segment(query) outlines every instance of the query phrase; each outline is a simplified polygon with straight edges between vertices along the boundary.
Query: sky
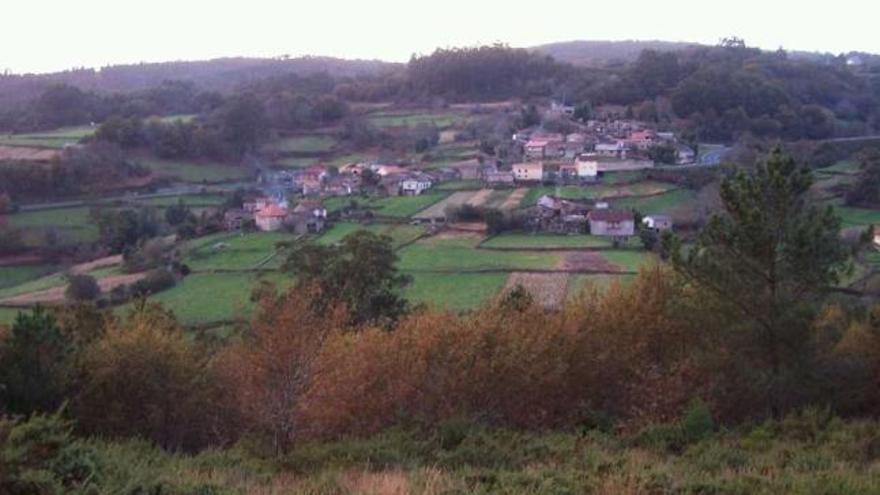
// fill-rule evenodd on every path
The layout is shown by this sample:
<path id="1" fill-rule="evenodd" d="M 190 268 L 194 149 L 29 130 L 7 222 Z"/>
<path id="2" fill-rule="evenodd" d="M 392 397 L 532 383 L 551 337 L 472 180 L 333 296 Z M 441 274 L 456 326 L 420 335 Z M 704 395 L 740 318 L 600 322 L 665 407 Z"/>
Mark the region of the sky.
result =
<path id="1" fill-rule="evenodd" d="M 48 72 L 78 67 L 99 67 L 112 64 L 182 60 L 198 60 L 230 56 L 258 56 L 262 57 L 316 55 L 406 62 L 412 54 L 428 54 L 438 47 L 468 46 L 498 42 L 520 47 L 571 40 L 656 40 L 716 43 L 723 37 L 739 36 L 751 46 L 840 53 L 852 50 L 880 53 L 880 35 L 876 34 L 880 3 L 876 0 L 837 0 L 832 2 L 777 0 L 603 0 L 542 0 L 536 1 L 456 0 L 428 1 L 408 0 L 287 0 L 3 0 L 0 15 L 0 71 L 22 72 Z"/>

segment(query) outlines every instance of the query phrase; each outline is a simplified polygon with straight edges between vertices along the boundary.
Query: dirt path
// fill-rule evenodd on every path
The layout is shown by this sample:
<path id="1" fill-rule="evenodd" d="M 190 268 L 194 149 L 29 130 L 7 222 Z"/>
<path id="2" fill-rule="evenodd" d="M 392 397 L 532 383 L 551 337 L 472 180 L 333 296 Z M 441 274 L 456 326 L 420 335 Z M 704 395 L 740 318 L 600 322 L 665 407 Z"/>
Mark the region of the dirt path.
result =
<path id="1" fill-rule="evenodd" d="M 535 273 L 513 272 L 509 277 L 502 293 L 510 290 L 520 284 L 533 298 L 535 302 L 546 308 L 555 308 L 561 306 L 566 299 L 569 274 L 564 272 L 556 273 Z"/>
<path id="2" fill-rule="evenodd" d="M 40 303 L 47 304 L 62 302 L 65 298 L 66 285 L 59 287 L 20 295 L 0 300 L 0 304 L 11 306 L 27 306 Z M 111 276 L 96 281 L 104 294 L 118 286 L 131 284 L 145 277 L 147 273 L 142 273 Z"/>
<path id="3" fill-rule="evenodd" d="M 501 205 L 499 209 L 506 210 L 511 210 L 515 209 L 519 207 L 522 200 L 528 192 L 528 188 L 518 188 L 513 191 Z"/>
<path id="4" fill-rule="evenodd" d="M 482 206 L 491 195 L 494 191 L 491 189 L 481 189 L 475 193 L 467 202 L 468 205 L 476 207 Z"/>
<path id="5" fill-rule="evenodd" d="M 113 266 L 121 264 L 123 260 L 123 255 L 118 255 L 110 256 L 75 265 L 70 269 L 71 273 L 78 274 L 88 273 L 93 270 L 110 266 Z"/>

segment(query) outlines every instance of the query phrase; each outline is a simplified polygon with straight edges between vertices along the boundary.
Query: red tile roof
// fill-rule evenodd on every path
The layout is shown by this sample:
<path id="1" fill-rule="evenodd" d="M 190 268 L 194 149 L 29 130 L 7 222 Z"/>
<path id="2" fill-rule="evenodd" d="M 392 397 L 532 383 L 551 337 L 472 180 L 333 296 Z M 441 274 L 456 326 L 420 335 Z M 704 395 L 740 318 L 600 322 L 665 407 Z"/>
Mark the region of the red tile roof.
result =
<path id="1" fill-rule="evenodd" d="M 272 204 L 264 208 L 257 212 L 257 215 L 261 217 L 284 217 L 288 215 L 288 209 L 274 204 Z"/>

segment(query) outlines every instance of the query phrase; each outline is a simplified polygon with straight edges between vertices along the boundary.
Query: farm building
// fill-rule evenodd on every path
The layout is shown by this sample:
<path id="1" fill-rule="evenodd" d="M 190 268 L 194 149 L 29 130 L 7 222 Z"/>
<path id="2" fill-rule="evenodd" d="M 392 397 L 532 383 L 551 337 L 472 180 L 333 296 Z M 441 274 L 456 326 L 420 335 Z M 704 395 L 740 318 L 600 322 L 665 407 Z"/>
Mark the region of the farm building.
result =
<path id="1" fill-rule="evenodd" d="M 627 154 L 627 147 L 623 141 L 619 141 L 612 143 L 599 143 L 594 146 L 594 151 L 597 156 L 621 158 L 625 158 Z"/>
<path id="2" fill-rule="evenodd" d="M 288 215 L 290 211 L 286 208 L 275 204 L 271 204 L 256 212 L 255 217 L 255 221 L 258 228 L 262 231 L 275 231 L 280 230 L 283 225 L 285 219 Z"/>
<path id="3" fill-rule="evenodd" d="M 254 215 L 242 209 L 229 209 L 224 214 L 224 228 L 227 230 L 241 230 L 246 222 L 253 221 Z"/>
<path id="4" fill-rule="evenodd" d="M 514 187 L 515 179 L 513 172 L 505 171 L 497 171 L 484 174 L 484 182 L 489 187 Z"/>
<path id="5" fill-rule="evenodd" d="M 536 162 L 534 163 L 520 163 L 512 165 L 512 169 L 514 177 L 517 181 L 530 182 L 539 182 L 543 180 L 544 167 L 543 162 Z"/>
<path id="6" fill-rule="evenodd" d="M 414 196 L 419 195 L 431 188 L 433 183 L 430 177 L 424 174 L 413 174 L 401 180 L 399 184 L 401 195 L 410 196 Z"/>
<path id="7" fill-rule="evenodd" d="M 673 222 L 671 217 L 667 215 L 650 215 L 643 218 L 642 223 L 647 228 L 658 232 L 673 229 Z"/>
<path id="8" fill-rule="evenodd" d="M 614 237 L 628 237 L 633 236 L 635 231 L 634 218 L 632 212 L 621 210 L 602 208 L 591 210 L 587 216 L 590 228 L 591 235 Z"/>
<path id="9" fill-rule="evenodd" d="M 692 148 L 686 145 L 682 144 L 678 144 L 675 146 L 676 150 L 676 160 L 678 164 L 693 164 L 696 160 L 696 154 Z"/>
<path id="10" fill-rule="evenodd" d="M 561 234 L 577 234 L 586 232 L 588 206 L 582 203 L 544 195 L 537 202 L 532 223 L 536 228 L 543 231 Z"/>

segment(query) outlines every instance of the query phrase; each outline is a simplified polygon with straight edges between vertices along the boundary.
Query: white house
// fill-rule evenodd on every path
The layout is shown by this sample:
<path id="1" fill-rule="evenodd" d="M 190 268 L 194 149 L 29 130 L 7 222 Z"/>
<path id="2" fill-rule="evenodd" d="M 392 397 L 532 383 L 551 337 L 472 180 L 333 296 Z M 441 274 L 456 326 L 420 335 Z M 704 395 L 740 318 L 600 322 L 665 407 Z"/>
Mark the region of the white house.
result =
<path id="1" fill-rule="evenodd" d="M 579 157 L 575 162 L 576 171 L 578 178 L 593 178 L 597 177 L 598 173 L 598 162 L 594 160 L 585 160 Z"/>
<path id="2" fill-rule="evenodd" d="M 415 196 L 421 194 L 432 187 L 432 182 L 427 176 L 411 176 L 404 179 L 400 182 L 400 190 L 403 195 Z"/>
<path id="3" fill-rule="evenodd" d="M 671 217 L 666 215 L 650 215 L 644 217 L 642 220 L 643 225 L 647 228 L 658 232 L 667 230 L 671 230 L 673 226 L 673 222 Z"/>

